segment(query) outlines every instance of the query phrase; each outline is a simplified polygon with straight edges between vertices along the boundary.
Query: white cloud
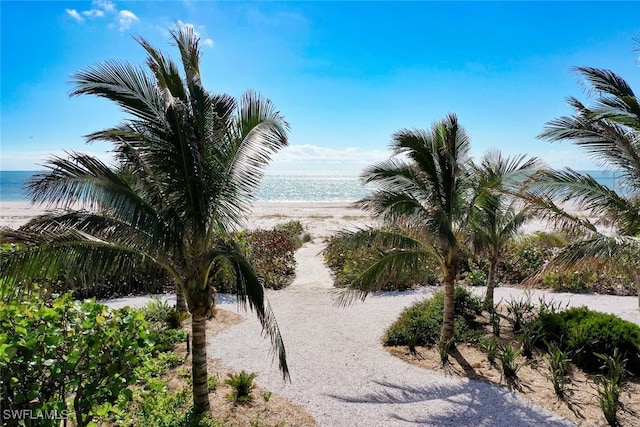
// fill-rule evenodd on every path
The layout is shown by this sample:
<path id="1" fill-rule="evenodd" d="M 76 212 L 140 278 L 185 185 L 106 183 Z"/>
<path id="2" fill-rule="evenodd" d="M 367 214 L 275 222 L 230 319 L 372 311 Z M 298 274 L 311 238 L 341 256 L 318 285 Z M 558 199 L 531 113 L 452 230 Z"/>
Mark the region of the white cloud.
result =
<path id="1" fill-rule="evenodd" d="M 84 22 L 84 17 L 95 19 L 98 18 L 104 18 L 106 14 L 115 15 L 114 19 L 115 23 L 109 24 L 110 29 L 117 27 L 122 32 L 127 30 L 135 23 L 141 21 L 132 11 L 126 10 L 118 10 L 114 2 L 106 0 L 93 0 L 91 9 L 79 12 L 75 9 L 65 9 L 68 15 L 78 22 Z"/>
<path id="2" fill-rule="evenodd" d="M 134 23 L 139 22 L 139 18 L 132 12 L 127 10 L 123 10 L 118 13 L 118 17 L 119 31 L 123 32 L 129 29 Z"/>
<path id="3" fill-rule="evenodd" d="M 65 9 L 66 12 L 70 17 L 79 22 L 83 22 L 84 20 L 80 14 L 74 9 Z"/>
<path id="4" fill-rule="evenodd" d="M 94 0 L 92 4 L 94 7 L 99 8 L 105 11 L 110 12 L 115 12 L 116 10 L 115 4 L 107 0 Z"/>
<path id="5" fill-rule="evenodd" d="M 203 40 L 203 44 L 210 47 L 214 46 L 214 41 L 210 38 L 206 38 L 208 39 Z"/>
<path id="6" fill-rule="evenodd" d="M 83 10 L 82 14 L 89 17 L 100 17 L 104 16 L 104 11 L 97 9 L 90 9 L 92 10 L 84 11 Z"/>

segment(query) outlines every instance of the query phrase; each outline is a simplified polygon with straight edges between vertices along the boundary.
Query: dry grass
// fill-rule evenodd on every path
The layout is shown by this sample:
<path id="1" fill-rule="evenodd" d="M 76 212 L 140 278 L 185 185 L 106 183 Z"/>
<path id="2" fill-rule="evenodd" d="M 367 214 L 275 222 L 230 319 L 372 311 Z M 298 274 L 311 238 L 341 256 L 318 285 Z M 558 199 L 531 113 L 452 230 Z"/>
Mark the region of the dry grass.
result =
<path id="1" fill-rule="evenodd" d="M 553 385 L 550 378 L 549 363 L 547 357 L 539 351 L 534 351 L 533 357 L 529 359 L 519 356 L 517 362 L 522 365 L 518 373 L 518 378 L 516 382 L 504 380 L 498 359 L 493 366 L 487 360 L 486 354 L 477 347 L 469 344 L 458 344 L 450 353 L 449 364 L 443 367 L 437 347 L 417 347 L 418 356 L 411 355 L 406 347 L 387 347 L 389 352 L 409 363 L 428 369 L 444 372 L 449 375 L 483 382 L 507 388 L 526 400 L 546 408 L 580 426 L 604 426 L 608 425 L 601 411 L 597 394 L 596 376 L 586 374 L 579 369 L 572 366 L 570 389 L 566 398 L 562 400 L 555 395 Z M 640 417 L 640 380 L 632 377 L 627 389 L 621 397 L 622 409 L 618 411 L 618 418 L 621 426 L 638 426 Z M 515 349 L 520 347 L 509 323 L 503 320 L 500 339 L 503 344 L 511 344 Z M 485 316 L 480 319 L 485 325 L 486 337 L 492 336 L 488 318 Z"/>

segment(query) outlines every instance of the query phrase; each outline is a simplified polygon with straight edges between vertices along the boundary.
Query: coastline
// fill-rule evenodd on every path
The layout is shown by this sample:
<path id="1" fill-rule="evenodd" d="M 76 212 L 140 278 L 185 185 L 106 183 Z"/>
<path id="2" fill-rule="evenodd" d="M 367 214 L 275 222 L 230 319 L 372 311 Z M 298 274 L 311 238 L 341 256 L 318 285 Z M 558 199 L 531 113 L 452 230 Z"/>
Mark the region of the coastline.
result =
<path id="1" fill-rule="evenodd" d="M 245 220 L 240 227 L 248 230 L 273 228 L 277 224 L 293 220 L 299 220 L 310 234 L 314 237 L 326 238 L 340 231 L 349 230 L 375 225 L 377 221 L 368 213 L 354 206 L 348 201 L 255 201 L 252 206 Z M 18 228 L 34 217 L 51 211 L 48 205 L 40 204 L 33 204 L 27 201 L 0 201 L 0 227 Z M 522 228 L 522 233 L 526 234 L 541 231 L 550 231 L 551 227 L 545 220 L 533 219 Z M 571 213 L 587 217 L 587 212 L 579 211 L 574 205 L 566 204 L 565 206 Z M 588 218 L 593 221 L 595 217 Z"/>
<path id="2" fill-rule="evenodd" d="M 299 220 L 313 237 L 327 237 L 336 232 L 349 228 L 371 225 L 375 223 L 369 214 L 357 208 L 351 206 L 351 202 L 267 202 L 259 201 L 253 203 L 251 210 L 244 223 L 242 228 L 251 230 L 261 228 L 271 228 L 277 224 L 291 220 Z M 47 205 L 35 204 L 24 201 L 0 201 L 0 227 L 18 228 L 34 217 L 50 211 Z"/>

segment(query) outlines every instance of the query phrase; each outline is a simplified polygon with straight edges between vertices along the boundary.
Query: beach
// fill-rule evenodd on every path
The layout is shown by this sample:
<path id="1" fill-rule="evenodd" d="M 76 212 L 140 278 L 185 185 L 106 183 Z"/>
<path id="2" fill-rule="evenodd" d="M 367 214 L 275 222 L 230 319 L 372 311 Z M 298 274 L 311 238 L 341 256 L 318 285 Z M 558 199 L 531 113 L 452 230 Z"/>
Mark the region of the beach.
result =
<path id="1" fill-rule="evenodd" d="M 258 373 L 257 384 L 306 409 L 320 426 L 404 426 L 418 424 L 428 426 L 567 426 L 573 424 L 547 409 L 531 403 L 506 389 L 480 382 L 452 377 L 445 372 L 423 369 L 405 362 L 386 351 L 380 341 L 386 329 L 406 307 L 431 295 L 436 288 L 428 287 L 406 292 L 379 292 L 345 307 L 336 306 L 337 293 L 330 272 L 323 262 L 322 254 L 327 238 L 336 232 L 375 224 L 374 220 L 364 212 L 344 202 L 256 202 L 246 222 L 246 229 L 268 228 L 290 220 L 300 220 L 312 239 L 295 253 L 298 264 L 296 278 L 290 286 L 280 291 L 267 290 L 266 294 L 272 306 L 285 342 L 292 381 L 284 383 L 276 365 L 271 358 L 269 341 L 262 336 L 260 325 L 252 313 L 238 312 L 246 320 L 214 336 L 208 343 L 208 354 L 231 369 Z M 532 293 L 532 301 L 544 298 L 616 314 L 627 320 L 640 324 L 636 297 L 554 293 L 537 290 Z M 47 211 L 44 207 L 21 202 L 2 202 L 1 206 L 0 225 L 15 227 L 24 223 L 32 216 Z M 525 297 L 525 291 L 516 288 L 501 287 L 496 289 L 496 300 Z M 234 296 L 218 295 L 217 308 L 239 312 Z M 120 298 L 107 303 L 115 307 L 144 304 L 147 298 Z M 528 226 L 527 231 L 546 228 L 546 223 L 536 222 Z M 481 295 L 485 288 L 475 287 L 472 292 Z"/>

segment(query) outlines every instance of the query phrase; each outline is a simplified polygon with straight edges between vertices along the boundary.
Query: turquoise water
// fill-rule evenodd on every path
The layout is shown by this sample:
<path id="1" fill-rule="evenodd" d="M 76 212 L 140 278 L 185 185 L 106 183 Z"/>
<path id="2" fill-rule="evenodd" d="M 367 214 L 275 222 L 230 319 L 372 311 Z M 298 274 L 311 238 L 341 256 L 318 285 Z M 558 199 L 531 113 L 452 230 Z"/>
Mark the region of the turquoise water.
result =
<path id="1" fill-rule="evenodd" d="M 332 175 L 323 176 L 307 175 L 266 175 L 263 180 L 261 187 L 257 195 L 257 201 L 284 202 L 348 202 L 358 200 L 367 194 L 367 189 L 360 185 L 359 177 L 346 175 L 342 176 Z M 28 197 L 24 188 L 25 183 L 36 171 L 0 171 L 0 201 L 27 201 Z M 614 172 L 594 170 L 590 171 L 582 171 L 590 174 L 599 182 L 617 190 L 620 190 L 620 179 Z"/>

